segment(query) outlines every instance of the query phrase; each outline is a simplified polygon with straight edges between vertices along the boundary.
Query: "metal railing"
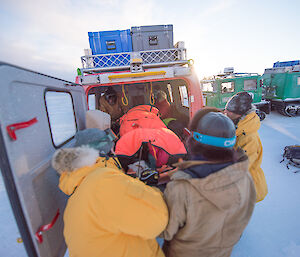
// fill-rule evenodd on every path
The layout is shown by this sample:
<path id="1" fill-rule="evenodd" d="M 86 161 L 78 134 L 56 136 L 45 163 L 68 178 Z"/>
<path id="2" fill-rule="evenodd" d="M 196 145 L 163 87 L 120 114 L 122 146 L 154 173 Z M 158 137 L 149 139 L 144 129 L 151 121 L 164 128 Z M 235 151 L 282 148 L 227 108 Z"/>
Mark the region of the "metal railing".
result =
<path id="1" fill-rule="evenodd" d="M 123 52 L 121 53 L 104 54 L 94 55 L 87 55 L 81 57 L 82 67 L 82 72 L 98 71 L 102 71 L 122 69 L 130 69 L 131 52 Z M 179 64 L 185 64 L 189 62 L 186 59 L 186 48 L 172 48 L 170 49 L 150 50 L 137 52 L 142 59 L 143 63 L 142 66 L 146 67 L 165 66 Z"/>

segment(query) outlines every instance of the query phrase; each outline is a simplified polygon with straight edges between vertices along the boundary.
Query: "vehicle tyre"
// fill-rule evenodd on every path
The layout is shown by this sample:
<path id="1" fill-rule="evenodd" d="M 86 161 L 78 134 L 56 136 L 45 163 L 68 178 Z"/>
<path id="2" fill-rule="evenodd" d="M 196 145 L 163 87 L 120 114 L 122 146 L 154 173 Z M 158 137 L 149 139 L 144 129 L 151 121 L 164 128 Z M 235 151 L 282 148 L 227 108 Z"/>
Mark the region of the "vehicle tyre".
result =
<path id="1" fill-rule="evenodd" d="M 298 107 L 295 105 L 288 105 L 286 106 L 284 111 L 287 116 L 292 117 L 296 116 L 298 111 Z"/>
<path id="2" fill-rule="evenodd" d="M 260 119 L 260 121 L 264 120 L 266 117 L 266 113 L 264 111 L 258 110 L 256 111 L 258 112 L 256 112 Z"/>
<path id="3" fill-rule="evenodd" d="M 278 113 L 284 116 L 290 116 L 286 111 L 286 107 L 287 107 L 285 103 L 283 102 L 281 103 L 277 103 L 276 106 L 275 106 Z"/>

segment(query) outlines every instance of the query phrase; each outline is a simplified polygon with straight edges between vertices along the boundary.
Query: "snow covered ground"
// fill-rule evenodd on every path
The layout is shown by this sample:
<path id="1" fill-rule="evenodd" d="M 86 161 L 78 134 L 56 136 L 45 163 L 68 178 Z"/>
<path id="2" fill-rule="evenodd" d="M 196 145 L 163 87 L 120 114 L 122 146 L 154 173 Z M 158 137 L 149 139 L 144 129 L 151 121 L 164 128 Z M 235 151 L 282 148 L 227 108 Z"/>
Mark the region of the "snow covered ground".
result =
<path id="1" fill-rule="evenodd" d="M 265 200 L 257 204 L 250 222 L 243 234 L 241 239 L 233 250 L 232 257 L 300 257 L 300 173 L 292 173 L 298 169 L 291 166 L 290 171 L 286 168 L 285 163 L 280 163 L 282 156 L 283 150 L 286 145 L 300 144 L 300 117 L 291 118 L 282 116 L 274 112 L 268 116 L 262 123 L 261 129 L 259 131 L 264 150 L 263 162 L 262 166 L 268 183 L 269 192 Z M 20 257 L 27 256 L 22 243 L 17 243 L 16 239 L 20 236 L 9 204 L 1 176 L 0 175 L 0 256 L 7 257 Z"/>
<path id="2" fill-rule="evenodd" d="M 286 145 L 300 144 L 300 117 L 295 117 L 291 118 L 282 116 L 276 113 L 272 113 L 263 121 L 260 131 L 259 131 L 264 150 L 262 167 L 265 173 L 269 192 L 266 199 L 256 205 L 252 218 L 241 239 L 234 249 L 231 257 L 299 257 L 300 255 L 300 173 L 293 173 L 297 168 L 291 166 L 289 170 L 286 167 L 285 163 L 281 163 L 283 150 Z"/>

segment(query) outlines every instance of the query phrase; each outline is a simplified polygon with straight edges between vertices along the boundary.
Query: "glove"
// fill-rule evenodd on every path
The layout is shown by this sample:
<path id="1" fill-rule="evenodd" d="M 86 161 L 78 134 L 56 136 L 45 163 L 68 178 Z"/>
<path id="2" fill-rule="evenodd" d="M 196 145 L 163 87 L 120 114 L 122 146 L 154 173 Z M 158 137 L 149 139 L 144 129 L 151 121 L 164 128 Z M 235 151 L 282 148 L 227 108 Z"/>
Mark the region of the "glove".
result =
<path id="1" fill-rule="evenodd" d="M 145 170 L 141 173 L 140 178 L 140 180 L 146 184 L 147 185 L 151 186 L 156 185 L 158 184 L 159 174 L 156 170 L 147 169 L 149 170 Z"/>

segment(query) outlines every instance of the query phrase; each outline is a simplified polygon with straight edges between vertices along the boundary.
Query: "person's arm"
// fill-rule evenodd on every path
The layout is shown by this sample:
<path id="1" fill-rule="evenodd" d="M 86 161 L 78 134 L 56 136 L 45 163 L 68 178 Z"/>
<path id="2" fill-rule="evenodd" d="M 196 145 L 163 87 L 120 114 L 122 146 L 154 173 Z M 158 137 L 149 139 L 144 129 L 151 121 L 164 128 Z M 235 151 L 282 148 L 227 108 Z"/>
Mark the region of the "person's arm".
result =
<path id="1" fill-rule="evenodd" d="M 186 221 L 186 194 L 184 184 L 185 183 L 187 183 L 183 181 L 173 181 L 168 183 L 165 191 L 164 192 L 165 199 L 169 210 L 169 222 L 165 230 L 161 235 L 164 239 L 168 241 L 172 240 L 174 236 L 175 236 L 179 229 L 183 227 Z"/>

